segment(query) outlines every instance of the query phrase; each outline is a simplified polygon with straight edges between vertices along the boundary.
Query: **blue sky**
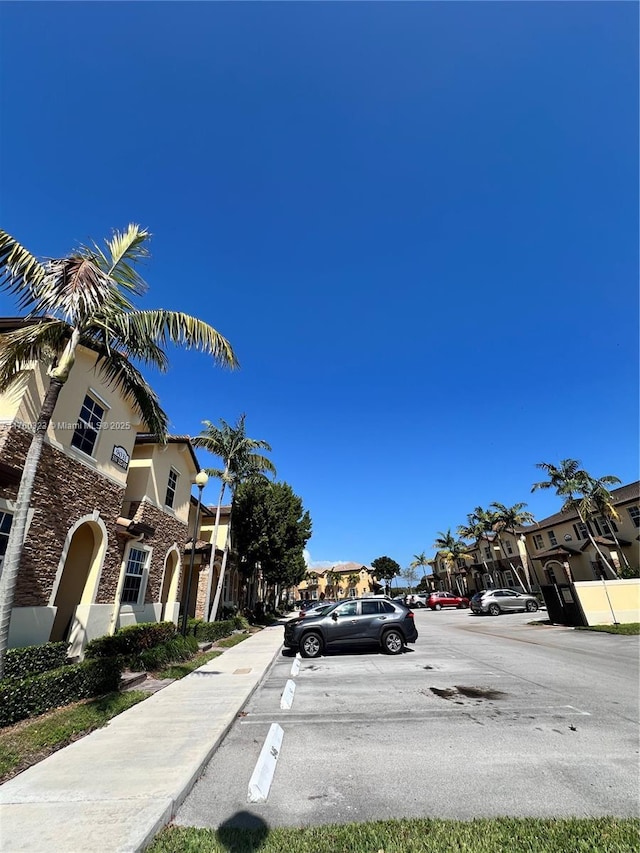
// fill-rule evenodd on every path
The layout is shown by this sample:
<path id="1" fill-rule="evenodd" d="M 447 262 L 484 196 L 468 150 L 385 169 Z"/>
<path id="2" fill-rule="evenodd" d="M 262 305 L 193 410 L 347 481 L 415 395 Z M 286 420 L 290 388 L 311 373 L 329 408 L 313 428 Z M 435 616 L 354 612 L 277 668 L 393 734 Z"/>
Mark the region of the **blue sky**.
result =
<path id="1" fill-rule="evenodd" d="M 270 441 L 279 478 L 290 483 L 312 515 L 314 533 L 308 547 L 313 562 L 352 560 L 367 563 L 385 553 L 404 566 L 422 549 L 430 553 L 437 532 L 460 525 L 477 504 L 526 502 L 538 519 L 560 508 L 554 494 L 529 491 L 539 474 L 534 463 L 578 457 L 593 475 L 616 474 L 625 483 L 638 478 L 638 6 L 633 3 L 4 3 L 0 12 L 2 142 L 0 152 L 1 225 L 38 256 L 56 256 L 134 220 L 154 233 L 145 304 L 188 311 L 214 324 L 233 344 L 243 369 L 226 374 L 195 353 L 174 352 L 169 374 L 150 377 L 178 433 L 197 434 L 204 419 L 233 421 L 246 411 L 248 434 Z M 0 314 L 16 314 L 15 304 L 2 294 Z M 211 483 L 204 498 L 213 503 L 218 489 Z"/>

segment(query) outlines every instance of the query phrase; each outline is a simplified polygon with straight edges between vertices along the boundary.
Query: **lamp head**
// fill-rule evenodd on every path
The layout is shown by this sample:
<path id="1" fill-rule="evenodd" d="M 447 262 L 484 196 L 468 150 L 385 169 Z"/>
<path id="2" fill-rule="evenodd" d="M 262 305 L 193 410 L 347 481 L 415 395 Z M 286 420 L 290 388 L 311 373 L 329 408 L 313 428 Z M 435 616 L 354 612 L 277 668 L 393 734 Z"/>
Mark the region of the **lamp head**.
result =
<path id="1" fill-rule="evenodd" d="M 208 476 L 205 471 L 200 470 L 195 478 L 195 483 L 199 489 L 203 489 L 206 485 L 208 481 Z"/>

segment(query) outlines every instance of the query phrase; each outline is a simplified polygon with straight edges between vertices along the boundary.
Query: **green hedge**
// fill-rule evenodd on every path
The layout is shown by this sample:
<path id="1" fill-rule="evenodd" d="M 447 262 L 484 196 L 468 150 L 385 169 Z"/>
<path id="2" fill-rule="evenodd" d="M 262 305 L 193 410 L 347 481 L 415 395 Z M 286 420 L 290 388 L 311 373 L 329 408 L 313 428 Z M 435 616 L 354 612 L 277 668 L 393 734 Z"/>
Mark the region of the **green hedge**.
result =
<path id="1" fill-rule="evenodd" d="M 101 695 L 118 690 L 120 681 L 122 665 L 119 658 L 83 661 L 22 679 L 11 678 L 0 681 L 0 726 L 8 726 L 18 721 L 76 701 Z"/>
<path id="2" fill-rule="evenodd" d="M 127 626 L 116 631 L 113 635 L 100 637 L 89 642 L 85 650 L 85 658 L 90 659 L 122 656 L 128 659 L 133 657 L 175 638 L 176 634 L 176 626 L 171 622 L 164 622 L 160 623 L 146 623 L 138 625 Z"/>
<path id="3" fill-rule="evenodd" d="M 178 636 L 159 645 L 126 659 L 126 664 L 130 669 L 138 671 L 144 670 L 149 671 L 157 670 L 169 664 L 190 659 L 198 652 L 198 640 L 193 636 Z"/>
<path id="4" fill-rule="evenodd" d="M 188 630 L 189 634 L 194 634 L 198 641 L 215 641 L 231 635 L 236 630 L 241 630 L 244 626 L 241 616 L 233 619 L 225 620 L 221 621 L 207 622 L 192 620 L 188 623 Z"/>
<path id="5" fill-rule="evenodd" d="M 5 678 L 23 678 L 63 667 L 67 662 L 68 642 L 56 642 L 20 648 L 9 649 L 6 654 L 4 674 Z"/>

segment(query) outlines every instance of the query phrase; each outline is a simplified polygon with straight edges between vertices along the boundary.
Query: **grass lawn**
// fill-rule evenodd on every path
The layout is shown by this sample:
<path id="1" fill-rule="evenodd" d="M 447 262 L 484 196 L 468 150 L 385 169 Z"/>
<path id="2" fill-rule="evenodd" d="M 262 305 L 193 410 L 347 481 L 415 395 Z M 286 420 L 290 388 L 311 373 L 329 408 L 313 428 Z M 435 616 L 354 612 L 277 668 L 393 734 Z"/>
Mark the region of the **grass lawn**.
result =
<path id="1" fill-rule="evenodd" d="M 123 693 L 111 693 L 97 699 L 88 700 L 54 710 L 36 718 L 22 721 L 10 727 L 0 730 L 0 783 L 42 760 L 52 753 L 96 729 L 103 727 L 109 720 L 141 701 L 147 698 L 150 694 L 139 691 L 130 691 Z"/>
<path id="2" fill-rule="evenodd" d="M 611 625 L 600 625 L 576 628 L 577 630 L 592 631 L 623 635 L 640 635 L 640 623 L 625 623 L 627 624 Z"/>
<path id="3" fill-rule="evenodd" d="M 180 679 L 202 666 L 210 660 L 215 658 L 222 654 L 222 651 L 210 651 L 205 653 L 199 654 L 190 660 L 168 665 L 165 669 L 159 671 L 152 674 L 154 678 L 163 679 Z"/>
<path id="4" fill-rule="evenodd" d="M 381 821 L 340 826 L 334 825 L 296 829 L 270 829 L 266 826 L 249 830 L 223 828 L 213 830 L 172 826 L 161 831 L 146 853 L 294 853 L 427 853 L 631 853 L 638 848 L 640 820 L 608 818 L 598 819 L 529 819 L 499 818 L 461 821 L 422 819 Z"/>

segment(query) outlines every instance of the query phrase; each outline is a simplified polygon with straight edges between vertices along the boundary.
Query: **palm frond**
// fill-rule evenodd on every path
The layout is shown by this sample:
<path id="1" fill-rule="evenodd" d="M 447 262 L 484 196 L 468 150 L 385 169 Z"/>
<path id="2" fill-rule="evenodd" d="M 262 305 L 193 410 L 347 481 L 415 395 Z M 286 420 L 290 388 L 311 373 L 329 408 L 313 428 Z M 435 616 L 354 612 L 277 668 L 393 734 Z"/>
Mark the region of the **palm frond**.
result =
<path id="1" fill-rule="evenodd" d="M 129 291 L 138 295 L 144 294 L 148 288 L 147 284 L 137 271 L 135 265 L 145 261 L 149 256 L 147 243 L 150 238 L 150 233 L 136 224 L 129 224 L 125 231 L 114 231 L 112 237 L 105 240 L 108 256 L 100 251 L 98 256 L 105 265 L 103 271 L 111 278 L 116 280 L 120 286 Z"/>
<path id="2" fill-rule="evenodd" d="M 120 391 L 125 400 L 129 401 L 134 409 L 140 416 L 150 432 L 158 437 L 160 441 L 165 442 L 167 437 L 168 425 L 168 418 L 161 406 L 158 397 L 141 374 L 128 360 L 125 355 L 115 352 L 101 352 L 96 363 L 96 368 L 102 377 L 109 386 Z"/>
<path id="3" fill-rule="evenodd" d="M 26 370 L 33 368 L 34 363 L 51 362 L 62 353 L 67 342 L 71 336 L 71 329 L 68 324 L 60 320 L 41 320 L 0 335 L 0 391 L 6 390 Z"/>
<path id="4" fill-rule="evenodd" d="M 26 249 L 5 231 L 0 229 L 0 289 L 5 290 L 13 294 L 18 294 L 18 305 L 22 311 L 29 309 L 37 304 L 40 285 L 45 277 L 45 267 Z"/>
<path id="5" fill-rule="evenodd" d="M 61 315 L 73 325 L 82 326 L 88 318 L 100 313 L 104 306 L 109 303 L 115 290 L 113 282 L 92 260 L 76 254 L 65 258 L 51 260 L 46 266 L 46 274 L 39 287 L 38 298 L 38 314 L 46 314 Z"/>
<path id="6" fill-rule="evenodd" d="M 200 350 L 212 355 L 215 361 L 222 366 L 233 368 L 238 367 L 238 362 L 230 344 L 223 336 L 207 323 L 184 313 L 160 309 L 125 313 L 116 319 L 121 338 L 126 342 L 136 337 L 142 340 L 152 340 L 163 346 L 170 343 Z"/>

